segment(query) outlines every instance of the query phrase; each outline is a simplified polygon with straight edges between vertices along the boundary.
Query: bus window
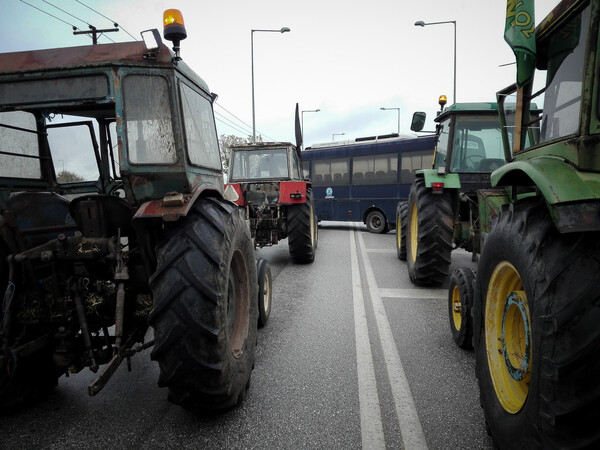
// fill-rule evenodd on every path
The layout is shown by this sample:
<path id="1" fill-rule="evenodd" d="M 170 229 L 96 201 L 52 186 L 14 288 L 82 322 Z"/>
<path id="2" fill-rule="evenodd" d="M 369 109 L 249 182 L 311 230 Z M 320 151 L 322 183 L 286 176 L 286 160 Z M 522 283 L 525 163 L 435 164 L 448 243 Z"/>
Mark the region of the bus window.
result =
<path id="1" fill-rule="evenodd" d="M 398 157 L 396 153 L 391 154 L 386 154 L 363 156 L 357 156 L 353 158 L 353 185 L 377 185 L 395 183 L 397 182 L 397 173 Z"/>
<path id="2" fill-rule="evenodd" d="M 401 166 L 400 183 L 405 184 L 410 184 L 415 178 L 415 172 L 418 170 L 431 168 L 432 158 L 432 154 L 431 150 L 422 150 L 418 151 L 404 152 L 401 158 Z"/>
<path id="3" fill-rule="evenodd" d="M 313 185 L 318 186 L 339 186 L 348 185 L 349 177 L 349 162 L 348 158 L 340 158 L 336 159 L 314 160 L 312 164 Z"/>

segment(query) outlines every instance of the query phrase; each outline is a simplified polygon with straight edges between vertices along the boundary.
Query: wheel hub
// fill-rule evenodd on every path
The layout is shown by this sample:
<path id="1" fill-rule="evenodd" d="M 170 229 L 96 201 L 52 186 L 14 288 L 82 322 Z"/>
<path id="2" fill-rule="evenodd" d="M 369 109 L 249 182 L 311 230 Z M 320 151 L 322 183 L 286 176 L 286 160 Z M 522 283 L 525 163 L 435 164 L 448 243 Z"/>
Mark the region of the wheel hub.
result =
<path id="1" fill-rule="evenodd" d="M 525 303 L 519 292 L 512 292 L 509 295 L 505 304 L 502 322 L 502 333 L 501 337 L 502 349 L 507 368 L 512 378 L 516 381 L 520 381 L 524 379 L 529 371 L 530 361 L 530 326 Z"/>

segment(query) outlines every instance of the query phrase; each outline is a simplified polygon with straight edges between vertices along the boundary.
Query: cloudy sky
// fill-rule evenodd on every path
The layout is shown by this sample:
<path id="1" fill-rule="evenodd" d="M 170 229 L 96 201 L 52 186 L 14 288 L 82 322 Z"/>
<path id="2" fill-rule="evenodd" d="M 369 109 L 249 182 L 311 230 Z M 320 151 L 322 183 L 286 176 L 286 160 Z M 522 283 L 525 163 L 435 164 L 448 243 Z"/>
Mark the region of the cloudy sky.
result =
<path id="1" fill-rule="evenodd" d="M 208 83 L 211 90 L 219 95 L 216 107 L 218 134 L 252 135 L 251 30 L 291 28 L 290 33 L 254 32 L 254 49 L 256 129 L 266 140 L 294 141 L 294 105 L 305 111 L 319 109 L 318 113 L 304 113 L 304 146 L 315 143 L 397 132 L 399 111 L 379 108 L 400 108 L 400 133 L 410 133 L 410 119 L 414 111 L 425 111 L 428 117 L 426 129 L 432 129 L 439 95 L 445 94 L 453 104 L 454 25 L 444 24 L 416 27 L 415 21 L 433 22 L 456 21 L 457 42 L 456 101 L 495 101 L 495 92 L 515 81 L 515 65 L 502 66 L 515 60 L 503 38 L 506 4 L 504 0 L 379 0 L 361 1 L 321 0 L 31 0 L 1 0 L 0 33 L 0 52 L 5 52 L 90 44 L 90 37 L 73 35 L 71 24 L 87 31 L 89 23 L 98 28 L 111 28 L 116 21 L 123 30 L 101 37 L 100 43 L 127 41 L 140 38 L 140 31 L 152 28 L 162 29 L 162 12 L 175 7 L 183 12 L 188 38 L 181 43 L 183 60 Z M 559 0 L 535 0 L 537 25 Z"/>

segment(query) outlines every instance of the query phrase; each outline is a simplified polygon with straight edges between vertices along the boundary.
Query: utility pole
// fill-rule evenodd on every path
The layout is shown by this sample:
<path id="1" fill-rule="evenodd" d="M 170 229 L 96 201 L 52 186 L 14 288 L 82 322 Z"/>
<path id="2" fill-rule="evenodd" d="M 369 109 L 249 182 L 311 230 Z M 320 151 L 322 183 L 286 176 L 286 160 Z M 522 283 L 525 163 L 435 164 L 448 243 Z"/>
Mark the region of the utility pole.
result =
<path id="1" fill-rule="evenodd" d="M 90 31 L 74 31 L 78 29 L 73 26 L 73 34 L 76 35 L 87 34 L 92 36 L 93 45 L 97 45 L 98 41 L 98 37 L 104 33 L 113 32 L 119 32 L 118 24 L 114 23 L 115 28 L 111 29 L 100 29 L 100 30 L 93 26 L 89 24 Z"/>

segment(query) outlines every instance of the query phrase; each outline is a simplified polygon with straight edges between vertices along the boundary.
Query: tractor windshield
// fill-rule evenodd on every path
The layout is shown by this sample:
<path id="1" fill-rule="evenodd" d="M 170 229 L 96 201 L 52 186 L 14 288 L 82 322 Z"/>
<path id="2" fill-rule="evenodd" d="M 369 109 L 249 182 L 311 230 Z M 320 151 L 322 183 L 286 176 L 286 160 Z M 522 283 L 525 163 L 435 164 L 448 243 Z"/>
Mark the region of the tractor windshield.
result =
<path id="1" fill-rule="evenodd" d="M 497 114 L 464 114 L 452 116 L 440 123 L 440 129 L 434 165 L 435 167 L 446 166 L 447 154 L 451 155 L 449 171 L 455 173 L 488 173 L 505 164 L 499 118 Z"/>
<path id="2" fill-rule="evenodd" d="M 249 180 L 290 178 L 286 148 L 271 149 L 249 150 L 233 149 L 231 157 L 231 168 L 229 178 L 230 181 Z"/>

